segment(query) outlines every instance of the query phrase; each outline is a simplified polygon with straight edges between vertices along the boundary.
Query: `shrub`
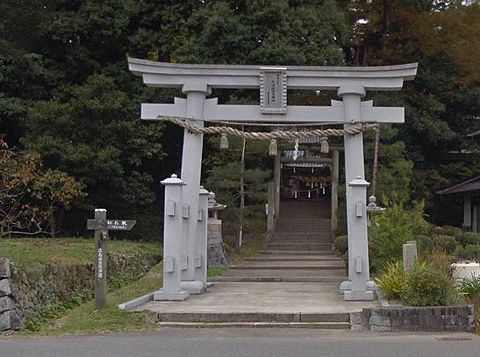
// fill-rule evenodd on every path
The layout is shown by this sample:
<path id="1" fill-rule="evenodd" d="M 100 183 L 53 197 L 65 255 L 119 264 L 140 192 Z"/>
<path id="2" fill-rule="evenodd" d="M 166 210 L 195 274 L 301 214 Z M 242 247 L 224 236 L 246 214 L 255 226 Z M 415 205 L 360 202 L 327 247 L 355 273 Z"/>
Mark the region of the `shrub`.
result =
<path id="1" fill-rule="evenodd" d="M 444 251 L 445 250 L 438 249 L 434 249 L 428 256 L 425 261 L 441 271 L 447 276 L 451 276 L 451 272 L 452 268 L 451 269 L 452 260 L 451 256 Z"/>
<path id="2" fill-rule="evenodd" d="M 467 259 L 466 256 L 465 252 L 465 248 L 463 246 L 459 245 L 454 249 L 453 256 L 458 259 Z"/>
<path id="3" fill-rule="evenodd" d="M 478 244 L 467 244 L 464 249 L 464 259 L 479 261 L 480 257 L 480 245 Z"/>
<path id="4" fill-rule="evenodd" d="M 337 236 L 334 240 L 334 247 L 335 251 L 342 255 L 344 255 L 348 250 L 348 236 L 344 235 L 340 236 Z"/>
<path id="5" fill-rule="evenodd" d="M 477 302 L 480 298 L 480 276 L 474 276 L 474 275 L 471 277 L 462 279 L 458 288 L 460 294 L 466 298 L 468 302 Z"/>
<path id="6" fill-rule="evenodd" d="M 404 209 L 401 205 L 395 205 L 383 211 L 385 212 L 377 218 L 378 226 L 371 227 L 369 233 L 369 242 L 372 272 L 380 271 L 387 263 L 401 258 L 402 254 L 402 245 L 410 240 L 414 240 L 417 236 L 427 234 L 429 230 L 429 225 L 425 220 L 423 216 L 423 205 L 416 205 L 413 209 L 409 210 Z"/>
<path id="7" fill-rule="evenodd" d="M 441 228 L 443 228 L 443 235 L 451 236 L 455 236 L 456 230 L 457 227 L 446 225 L 445 225 Z"/>
<path id="8" fill-rule="evenodd" d="M 434 236 L 433 240 L 435 247 L 445 251 L 450 254 L 453 253 L 457 245 L 457 242 L 455 238 L 450 236 L 444 235 L 439 235 L 435 237 Z"/>
<path id="9" fill-rule="evenodd" d="M 417 240 L 418 253 L 421 254 L 429 254 L 433 251 L 435 246 L 433 241 L 432 238 L 426 235 L 419 235 L 415 237 L 416 242 Z"/>
<path id="10" fill-rule="evenodd" d="M 463 245 L 465 246 L 468 244 L 480 244 L 480 233 L 466 232 L 467 233 L 463 233 L 459 238 L 459 242 Z"/>
<path id="11" fill-rule="evenodd" d="M 432 306 L 447 305 L 451 303 L 455 300 L 455 288 L 451 278 L 432 264 L 422 262 L 417 264 L 410 270 L 406 274 L 405 280 L 401 294 L 401 300 L 404 304 L 414 306 Z"/>
<path id="12" fill-rule="evenodd" d="M 387 299 L 396 299 L 400 298 L 400 295 L 403 288 L 404 280 L 404 274 L 403 267 L 401 261 L 397 261 L 388 263 L 385 269 L 380 276 L 376 277 L 375 280 L 376 283 Z"/>

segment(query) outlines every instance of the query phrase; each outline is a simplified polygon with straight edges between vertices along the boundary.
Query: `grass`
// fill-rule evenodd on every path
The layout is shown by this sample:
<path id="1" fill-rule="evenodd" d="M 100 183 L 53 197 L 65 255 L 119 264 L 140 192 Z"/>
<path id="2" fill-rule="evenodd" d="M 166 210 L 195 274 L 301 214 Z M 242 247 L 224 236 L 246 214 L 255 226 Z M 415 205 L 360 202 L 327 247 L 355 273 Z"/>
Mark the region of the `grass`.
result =
<path id="1" fill-rule="evenodd" d="M 156 328 L 154 324 L 145 319 L 145 314 L 141 312 L 127 312 L 119 309 L 117 305 L 158 289 L 162 286 L 162 262 L 153 267 L 151 271 L 140 279 L 108 293 L 108 306 L 100 311 L 95 311 L 93 299 L 86 302 L 53 304 L 47 313 L 33 327 L 30 331 L 19 332 L 24 335 L 53 335 L 99 333 L 118 331 L 146 330 Z M 231 254 L 229 260 L 233 263 L 252 255 L 263 249 L 265 239 L 250 239 L 245 242 L 239 254 Z M 208 277 L 219 275 L 229 268 L 213 267 L 208 270 Z M 93 243 L 90 239 L 84 241 Z"/>
<path id="2" fill-rule="evenodd" d="M 5 256 L 9 258 L 19 267 L 26 266 L 31 267 L 40 266 L 49 263 L 73 263 L 93 261 L 94 253 L 94 238 L 27 238 L 2 238 L 0 241 L 0 256 Z M 109 251 L 124 254 L 132 254 L 155 250 L 161 251 L 158 243 L 118 240 L 110 240 L 107 247 Z"/>
<path id="3" fill-rule="evenodd" d="M 153 324 L 145 320 L 145 314 L 141 312 L 129 312 L 123 311 L 118 308 L 118 304 L 122 303 L 145 294 L 156 290 L 160 288 L 162 284 L 162 264 L 160 263 L 155 266 L 142 278 L 130 284 L 109 293 L 107 298 L 108 302 L 107 307 L 99 311 L 95 310 L 94 304 L 93 300 L 81 304 L 68 310 L 60 311 L 62 317 L 53 315 L 43 321 L 37 327 L 34 331 L 24 331 L 19 334 L 27 335 L 57 335 L 70 334 L 101 333 L 117 331 L 144 330 L 154 328 Z"/>

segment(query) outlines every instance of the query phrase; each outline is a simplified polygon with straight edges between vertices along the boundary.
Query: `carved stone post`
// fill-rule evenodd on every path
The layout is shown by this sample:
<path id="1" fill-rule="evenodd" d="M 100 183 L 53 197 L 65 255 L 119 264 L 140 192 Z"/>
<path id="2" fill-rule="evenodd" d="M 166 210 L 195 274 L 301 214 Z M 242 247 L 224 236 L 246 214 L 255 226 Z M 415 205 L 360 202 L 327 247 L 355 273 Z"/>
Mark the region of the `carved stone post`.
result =
<path id="1" fill-rule="evenodd" d="M 374 300 L 373 290 L 367 289 L 370 281 L 369 268 L 368 236 L 367 227 L 366 195 L 369 183 L 360 176 L 348 183 L 347 194 L 350 196 L 350 200 L 346 202 L 348 207 L 347 212 L 349 243 L 349 275 L 351 282 L 350 290 L 345 290 L 344 295 L 345 300 Z"/>
<path id="2" fill-rule="evenodd" d="M 206 287 L 207 279 L 207 246 L 208 224 L 208 202 L 209 192 L 200 185 L 199 196 L 198 221 L 197 230 L 198 228 L 198 234 L 195 242 L 196 244 L 195 269 L 195 280 L 203 283 L 204 287 Z"/>
<path id="3" fill-rule="evenodd" d="M 184 237 L 184 264 L 182 272 L 182 288 L 192 293 L 202 293 L 204 288 L 202 282 L 195 279 L 195 258 L 196 252 L 195 247 L 198 231 L 197 227 L 198 223 L 198 219 L 197 215 L 199 204 L 199 196 L 203 142 L 203 134 L 194 134 L 185 129 L 184 136 L 181 175 L 186 184 L 183 190 L 183 204 L 187 206 L 190 213 L 186 219 L 188 220 L 183 233 Z M 208 88 L 206 84 L 190 83 L 184 85 L 182 91 L 187 94 L 187 108 L 186 106 L 187 117 L 195 119 L 194 124 L 199 127 L 205 126 L 203 120 L 205 99 L 208 92 Z"/>
<path id="4" fill-rule="evenodd" d="M 186 184 L 174 174 L 161 182 L 165 187 L 164 227 L 164 245 L 163 268 L 163 288 L 154 293 L 154 300 L 183 300 L 189 296 L 188 292 L 181 289 L 182 250 L 182 191 Z"/>
<path id="5" fill-rule="evenodd" d="M 347 214 L 348 240 L 348 255 L 349 261 L 348 280 L 342 283 L 340 289 L 344 291 L 344 296 L 345 300 L 372 300 L 374 296 L 371 290 L 372 284 L 369 280 L 368 242 L 367 227 L 366 204 L 366 188 L 368 184 L 364 179 L 364 166 L 363 133 L 353 135 L 344 135 L 345 157 L 346 196 Z M 361 99 L 365 94 L 365 87 L 358 85 L 343 85 L 338 90 L 338 95 L 343 98 L 345 121 L 351 123 L 357 123 L 362 121 L 361 114 Z M 359 216 L 361 210 L 366 211 Z M 348 128 L 350 124 L 347 124 L 343 127 Z M 360 183 L 357 179 L 364 180 Z"/>

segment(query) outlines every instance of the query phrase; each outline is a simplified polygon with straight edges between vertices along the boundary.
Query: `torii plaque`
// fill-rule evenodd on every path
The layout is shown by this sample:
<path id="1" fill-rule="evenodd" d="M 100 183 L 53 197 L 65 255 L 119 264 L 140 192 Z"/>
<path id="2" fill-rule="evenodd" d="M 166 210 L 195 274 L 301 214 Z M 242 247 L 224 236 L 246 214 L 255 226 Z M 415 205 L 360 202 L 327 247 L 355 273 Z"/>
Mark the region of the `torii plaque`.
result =
<path id="1" fill-rule="evenodd" d="M 312 123 L 341 124 L 345 127 L 357 123 L 371 122 L 388 123 L 404 123 L 404 107 L 374 107 L 372 101 L 361 101 L 367 90 L 386 91 L 400 90 L 405 80 L 412 80 L 416 75 L 417 63 L 393 66 L 361 67 L 274 66 L 179 64 L 157 62 L 128 58 L 129 68 L 134 74 L 142 77 L 145 84 L 151 86 L 181 88 L 187 99 L 175 98 L 174 104 L 143 103 L 141 107 L 141 118 L 145 120 L 156 120 L 160 116 L 171 116 L 191 118 L 197 126 L 203 127 L 205 121 L 257 122 L 270 123 Z M 374 299 L 369 273 L 366 204 L 366 188 L 369 184 L 364 178 L 363 134 L 345 135 L 345 158 L 349 260 L 348 273 L 350 278 L 341 285 L 346 300 L 370 300 Z M 198 207 L 203 139 L 202 135 L 192 134 L 185 130 L 183 149 L 181 178 L 186 184 L 182 200 L 194 213 Z M 342 101 L 333 101 L 331 106 L 286 106 L 286 89 L 335 90 Z M 219 105 L 216 98 L 206 99 L 212 88 L 261 88 L 261 105 Z M 190 218 L 188 226 L 184 231 L 185 253 L 190 262 L 194 259 L 197 230 L 197 221 Z M 182 273 L 182 288 L 196 290 L 202 283 L 195 280 L 195 265 L 187 262 L 187 267 Z"/>

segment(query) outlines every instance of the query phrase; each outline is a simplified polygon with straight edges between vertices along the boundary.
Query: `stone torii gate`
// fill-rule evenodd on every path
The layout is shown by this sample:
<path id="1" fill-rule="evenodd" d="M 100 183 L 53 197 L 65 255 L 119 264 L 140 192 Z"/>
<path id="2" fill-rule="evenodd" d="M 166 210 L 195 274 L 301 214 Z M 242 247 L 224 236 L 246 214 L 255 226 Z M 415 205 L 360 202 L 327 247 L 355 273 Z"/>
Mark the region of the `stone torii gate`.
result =
<path id="1" fill-rule="evenodd" d="M 184 117 L 198 127 L 204 127 L 204 121 L 257 122 L 270 123 L 341 124 L 346 128 L 357 123 L 404 123 L 404 107 L 374 107 L 372 101 L 361 101 L 367 90 L 384 91 L 400 90 L 405 80 L 411 80 L 416 76 L 417 63 L 393 66 L 359 67 L 275 66 L 180 64 L 166 63 L 128 58 L 129 68 L 132 73 L 143 78 L 143 82 L 149 86 L 172 88 L 180 88 L 187 98 L 175 98 L 174 104 L 143 103 L 141 107 L 141 120 L 157 120 L 161 116 Z M 369 271 L 366 205 L 366 191 L 369 184 L 364 176 L 363 134 L 344 135 L 349 264 L 348 269 L 348 280 L 341 284 L 345 300 L 372 300 L 374 296 Z M 155 295 L 156 299 L 182 300 L 189 294 L 184 291 L 199 292 L 205 284 L 206 268 L 193 263 L 194 259 L 205 264 L 205 257 L 201 257 L 202 247 L 198 248 L 198 242 L 205 229 L 201 223 L 200 233 L 198 227 L 200 221 L 196 215 L 189 214 L 187 224 L 173 236 L 167 231 L 163 239 L 183 242 L 183 255 L 174 259 L 182 259 L 181 284 L 173 284 L 178 291 L 165 291 L 166 283 L 165 279 L 163 292 Z M 182 209 L 198 212 L 203 139 L 203 134 L 194 134 L 185 129 L 181 172 L 182 190 L 181 199 Z M 287 106 L 287 89 L 312 90 L 335 90 L 342 101 L 332 101 L 331 106 Z M 216 98 L 206 99 L 213 88 L 258 88 L 260 92 L 260 105 L 220 105 Z M 164 273 L 164 279 L 179 278 L 178 272 Z M 174 183 L 169 181 L 166 188 Z"/>

